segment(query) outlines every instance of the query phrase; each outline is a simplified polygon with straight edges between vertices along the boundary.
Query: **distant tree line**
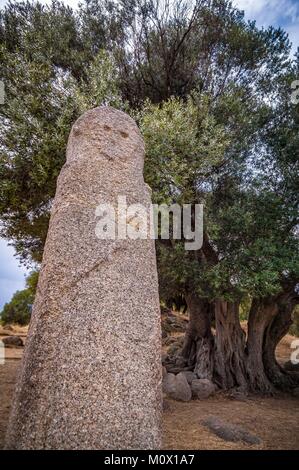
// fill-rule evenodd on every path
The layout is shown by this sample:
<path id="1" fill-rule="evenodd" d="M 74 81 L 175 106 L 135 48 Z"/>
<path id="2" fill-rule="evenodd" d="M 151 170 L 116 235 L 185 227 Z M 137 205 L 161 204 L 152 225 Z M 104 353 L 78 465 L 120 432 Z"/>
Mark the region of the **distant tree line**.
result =
<path id="1" fill-rule="evenodd" d="M 6 303 L 3 308 L 0 314 L 0 321 L 2 325 L 6 325 L 17 324 L 23 326 L 28 325 L 31 316 L 32 308 L 36 291 L 38 279 L 38 271 L 32 271 L 26 280 L 26 284 L 25 289 L 16 292 L 13 296 L 10 302 Z"/>

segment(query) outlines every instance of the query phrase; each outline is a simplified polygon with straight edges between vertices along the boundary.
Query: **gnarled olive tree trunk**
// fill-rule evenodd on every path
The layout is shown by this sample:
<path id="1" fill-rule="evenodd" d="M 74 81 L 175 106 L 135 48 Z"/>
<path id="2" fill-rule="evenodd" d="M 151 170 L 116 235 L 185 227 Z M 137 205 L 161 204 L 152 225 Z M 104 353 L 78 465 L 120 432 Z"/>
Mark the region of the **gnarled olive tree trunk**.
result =
<path id="1" fill-rule="evenodd" d="M 239 302 L 228 302 L 222 299 L 211 302 L 193 293 L 186 295 L 189 314 L 189 321 L 181 354 L 184 364 L 194 371 L 199 378 L 207 378 L 214 381 L 221 388 L 226 390 L 236 388 L 244 392 L 249 391 L 254 393 L 273 394 L 279 389 L 287 391 L 299 386 L 299 374 L 290 372 L 283 369 L 276 360 L 275 353 L 277 345 L 283 337 L 287 333 L 292 322 L 292 313 L 299 298 L 293 288 L 282 291 L 279 295 L 261 299 L 253 299 L 249 314 L 247 342 L 245 333 L 242 329 L 239 320 Z M 215 319 L 216 335 L 212 333 L 211 324 L 213 316 Z"/>
<path id="2" fill-rule="evenodd" d="M 194 367 L 194 371 L 199 378 L 205 378 L 212 379 L 213 375 L 214 360 L 213 355 L 214 341 L 211 329 L 211 311 L 212 305 L 205 299 L 201 299 L 197 294 L 191 293 L 186 295 L 186 300 L 189 313 L 189 323 L 186 332 L 183 346 L 181 354 L 182 358 L 186 361 L 187 365 Z"/>
<path id="3" fill-rule="evenodd" d="M 247 352 L 246 367 L 250 390 L 253 392 L 259 392 L 267 394 L 274 394 L 274 388 L 269 379 L 265 371 L 263 359 L 264 341 L 266 331 L 272 321 L 276 316 L 278 312 L 277 304 L 270 299 L 253 299 L 249 314 L 248 325 L 248 335 L 246 351 Z"/>
<path id="4" fill-rule="evenodd" d="M 292 323 L 292 313 L 299 299 L 297 295 L 293 292 L 285 292 L 277 297 L 275 301 L 278 307 L 278 312 L 269 325 L 265 333 L 263 352 L 264 369 L 270 381 L 279 389 L 286 391 L 299 386 L 299 374 L 286 371 L 276 360 L 275 352 L 278 344 L 287 333 Z"/>
<path id="5" fill-rule="evenodd" d="M 228 302 L 224 300 L 216 300 L 215 305 L 215 319 L 216 325 L 215 348 L 215 380 L 222 389 L 238 388 L 243 391 L 247 391 L 247 385 L 245 367 L 245 357 L 244 353 L 245 347 L 245 334 L 241 327 L 239 319 L 239 302 Z"/>

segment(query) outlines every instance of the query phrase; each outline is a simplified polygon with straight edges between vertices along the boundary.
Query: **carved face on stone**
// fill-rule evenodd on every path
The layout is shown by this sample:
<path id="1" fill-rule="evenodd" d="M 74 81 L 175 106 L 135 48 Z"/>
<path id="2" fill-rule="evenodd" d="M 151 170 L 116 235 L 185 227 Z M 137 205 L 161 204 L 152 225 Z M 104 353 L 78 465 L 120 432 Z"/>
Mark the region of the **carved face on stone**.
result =
<path id="1" fill-rule="evenodd" d="M 91 156 L 97 159 L 102 159 L 110 161 L 114 164 L 126 162 L 126 165 L 131 164 L 135 167 L 139 167 L 143 168 L 144 152 L 144 144 L 138 128 L 133 120 L 128 119 L 128 115 L 117 112 L 117 121 L 115 118 L 116 111 L 111 107 L 99 107 L 87 112 L 77 120 L 73 128 L 68 144 L 67 159 L 67 164 L 77 160 L 84 160 L 86 155 Z"/>

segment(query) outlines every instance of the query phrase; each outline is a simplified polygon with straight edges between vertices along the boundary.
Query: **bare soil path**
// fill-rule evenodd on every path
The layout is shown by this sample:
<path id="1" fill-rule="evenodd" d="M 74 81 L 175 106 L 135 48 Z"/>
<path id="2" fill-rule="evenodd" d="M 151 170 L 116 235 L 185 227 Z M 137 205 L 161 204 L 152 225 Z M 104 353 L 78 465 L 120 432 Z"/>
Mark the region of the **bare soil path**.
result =
<path id="1" fill-rule="evenodd" d="M 221 392 L 215 396 L 205 400 L 184 403 L 166 399 L 163 423 L 163 449 L 172 449 L 192 450 L 216 449 L 299 449 L 299 399 L 288 396 L 276 398 L 261 398 L 257 397 L 243 401 L 233 400 Z M 0 449 L 3 446 L 13 391 L 23 349 L 6 348 L 6 361 L 4 365 L 0 365 Z M 249 446 L 240 442 L 227 442 L 218 437 L 201 424 L 202 420 L 210 416 L 215 416 L 232 424 L 240 425 L 261 439 L 261 444 Z M 294 338 L 288 335 L 282 341 L 278 348 L 278 356 L 282 363 L 289 359 L 291 342 Z M 24 330 L 11 332 L 11 334 L 21 333 L 24 339 Z M 0 340 L 2 336 L 0 331 Z"/>

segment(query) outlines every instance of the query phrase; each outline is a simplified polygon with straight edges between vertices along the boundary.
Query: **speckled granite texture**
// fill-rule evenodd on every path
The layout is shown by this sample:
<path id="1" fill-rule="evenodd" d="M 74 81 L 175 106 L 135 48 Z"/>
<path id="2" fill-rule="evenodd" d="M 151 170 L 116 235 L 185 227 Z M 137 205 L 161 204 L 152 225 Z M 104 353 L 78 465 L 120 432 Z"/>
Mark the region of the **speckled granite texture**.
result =
<path id="1" fill-rule="evenodd" d="M 11 449 L 159 449 L 161 442 L 161 375 L 160 318 L 154 240 L 99 240 L 95 234 L 96 219 L 95 209 L 99 203 L 116 202 L 118 195 L 126 195 L 128 204 L 143 203 L 148 209 L 151 201 L 148 188 L 143 179 L 144 144 L 135 122 L 124 113 L 108 107 L 100 107 L 87 112 L 74 125 L 69 138 L 66 162 L 58 179 L 56 196 L 53 207 L 35 304 L 23 361 L 16 389 L 7 435 L 6 448 Z"/>

